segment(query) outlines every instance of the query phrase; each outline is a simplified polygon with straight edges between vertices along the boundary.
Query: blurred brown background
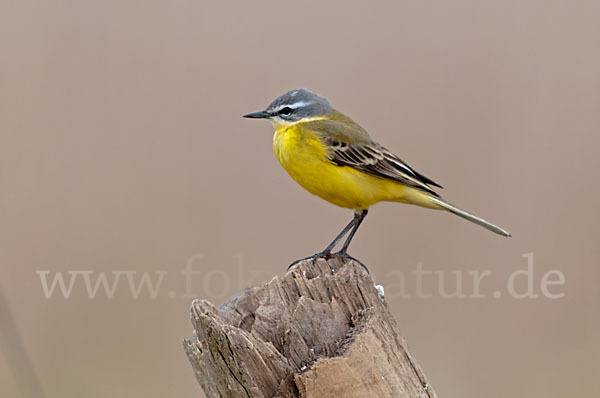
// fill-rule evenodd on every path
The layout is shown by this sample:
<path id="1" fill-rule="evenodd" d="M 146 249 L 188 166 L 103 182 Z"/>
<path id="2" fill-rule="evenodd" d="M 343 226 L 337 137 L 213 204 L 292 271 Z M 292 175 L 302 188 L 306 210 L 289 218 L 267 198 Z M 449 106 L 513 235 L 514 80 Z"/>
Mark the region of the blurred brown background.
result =
<path id="1" fill-rule="evenodd" d="M 181 273 L 190 258 L 200 275 L 193 276 L 192 294 L 220 303 L 246 286 L 261 283 L 283 272 L 290 261 L 322 249 L 351 217 L 351 213 L 308 195 L 285 174 L 272 153 L 270 123 L 243 119 L 242 114 L 264 108 L 275 97 L 292 88 L 307 87 L 325 96 L 418 170 L 444 185 L 444 197 L 508 229 L 514 238 L 504 239 L 450 215 L 397 204 L 382 204 L 372 208 L 350 251 L 368 265 L 376 281 L 387 287 L 388 301 L 416 358 L 442 397 L 541 397 L 598 396 L 599 316 L 598 152 L 600 116 L 600 3 L 596 1 L 500 1 L 279 2 L 121 1 L 4 1 L 0 9 L 0 284 L 20 338 L 47 397 L 202 397 L 181 346 L 181 338 L 191 336 L 185 280 Z M 134 300 L 123 276 L 111 300 L 102 290 L 91 300 L 80 278 L 67 300 L 57 292 L 46 300 L 37 270 L 65 273 L 77 269 L 108 273 L 120 270 L 166 273 L 155 300 L 145 290 Z M 482 284 L 483 299 L 417 298 L 412 273 L 420 263 L 425 270 L 451 272 L 492 271 Z M 4 349 L 0 353 L 0 396 L 21 397 L 17 380 L 31 380 L 13 357 L 15 344 L 5 310 L 1 317 Z M 536 299 L 514 299 L 506 293 L 509 274 L 528 265 L 524 253 L 534 253 Z M 564 272 L 566 283 L 549 289 L 566 296 L 553 300 L 540 295 L 540 279 L 549 269 Z M 398 295 L 398 272 L 406 273 L 408 298 Z M 424 284 L 427 291 L 437 292 L 435 279 Z"/>

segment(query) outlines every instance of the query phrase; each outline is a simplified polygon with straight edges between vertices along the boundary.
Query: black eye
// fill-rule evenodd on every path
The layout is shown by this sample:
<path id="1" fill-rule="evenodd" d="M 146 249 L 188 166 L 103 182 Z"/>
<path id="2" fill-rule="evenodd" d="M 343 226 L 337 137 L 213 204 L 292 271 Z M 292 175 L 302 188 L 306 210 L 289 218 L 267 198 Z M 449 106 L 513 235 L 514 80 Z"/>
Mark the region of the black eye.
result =
<path id="1" fill-rule="evenodd" d="M 292 112 L 293 111 L 292 108 L 288 107 L 283 107 L 278 113 L 281 115 L 290 115 Z"/>

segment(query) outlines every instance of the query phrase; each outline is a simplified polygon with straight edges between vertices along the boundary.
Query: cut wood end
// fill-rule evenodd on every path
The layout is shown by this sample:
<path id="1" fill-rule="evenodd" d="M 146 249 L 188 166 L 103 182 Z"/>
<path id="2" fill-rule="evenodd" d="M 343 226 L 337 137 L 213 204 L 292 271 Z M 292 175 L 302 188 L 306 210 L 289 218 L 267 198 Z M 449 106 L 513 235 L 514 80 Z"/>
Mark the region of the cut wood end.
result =
<path id="1" fill-rule="evenodd" d="M 435 392 L 428 384 L 421 370 L 408 352 L 385 302 L 370 276 L 361 265 L 352 260 L 345 262 L 337 257 L 329 260 L 304 261 L 297 264 L 282 276 L 277 276 L 264 285 L 246 289 L 218 308 L 206 300 L 196 300 L 192 303 L 191 316 L 194 332 L 194 338 L 184 340 L 184 347 L 196 376 L 207 397 L 326 397 L 334 394 L 346 397 L 435 397 Z"/>

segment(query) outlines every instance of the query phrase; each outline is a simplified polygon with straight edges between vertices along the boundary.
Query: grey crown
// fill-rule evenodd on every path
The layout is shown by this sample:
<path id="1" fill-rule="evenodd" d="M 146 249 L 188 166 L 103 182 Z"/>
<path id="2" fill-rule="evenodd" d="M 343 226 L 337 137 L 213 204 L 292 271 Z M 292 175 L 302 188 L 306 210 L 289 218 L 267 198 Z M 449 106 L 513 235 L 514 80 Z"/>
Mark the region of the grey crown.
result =
<path id="1" fill-rule="evenodd" d="M 304 118 L 323 116 L 331 114 L 334 110 L 327 99 L 316 94 L 306 89 L 302 88 L 289 91 L 276 99 L 264 110 L 269 114 L 269 118 L 277 116 L 288 121 L 298 121 Z"/>

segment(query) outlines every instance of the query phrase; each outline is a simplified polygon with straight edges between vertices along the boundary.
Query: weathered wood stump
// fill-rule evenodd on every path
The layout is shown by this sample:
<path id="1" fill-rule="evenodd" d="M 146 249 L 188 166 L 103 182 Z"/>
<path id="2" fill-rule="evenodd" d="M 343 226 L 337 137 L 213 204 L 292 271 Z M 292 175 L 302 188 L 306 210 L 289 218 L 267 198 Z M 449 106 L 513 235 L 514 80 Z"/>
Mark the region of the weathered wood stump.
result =
<path id="1" fill-rule="evenodd" d="M 309 260 L 299 263 L 283 276 L 277 276 L 265 285 L 248 288 L 217 309 L 214 305 L 205 300 L 195 300 L 190 308 L 195 338 L 184 340 L 184 347 L 196 376 L 207 397 L 340 397 L 437 397 L 420 368 L 410 354 L 383 297 L 375 287 L 371 277 L 358 263 L 334 258 L 327 261 L 320 259 L 313 265 Z"/>

